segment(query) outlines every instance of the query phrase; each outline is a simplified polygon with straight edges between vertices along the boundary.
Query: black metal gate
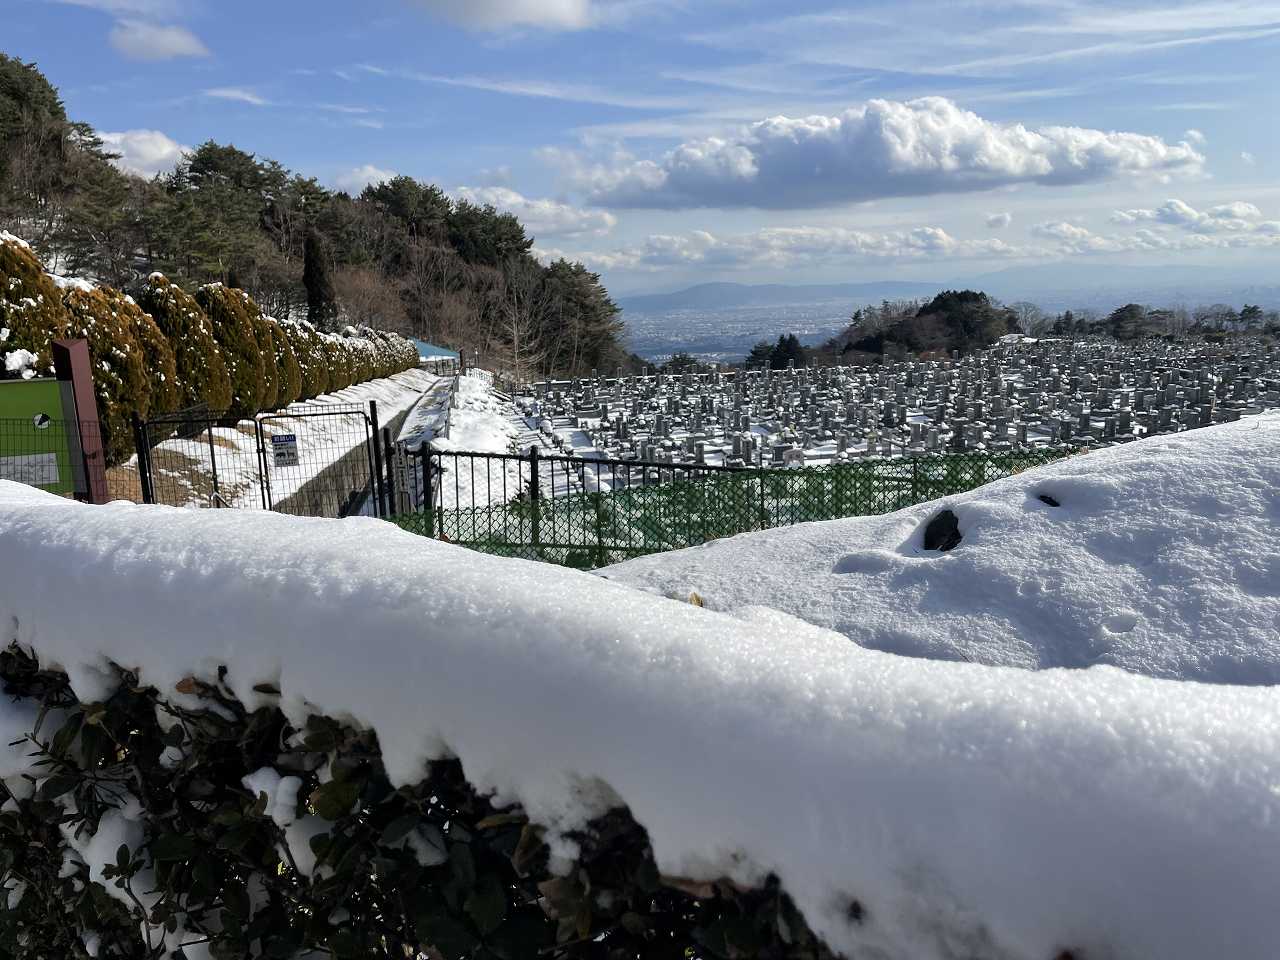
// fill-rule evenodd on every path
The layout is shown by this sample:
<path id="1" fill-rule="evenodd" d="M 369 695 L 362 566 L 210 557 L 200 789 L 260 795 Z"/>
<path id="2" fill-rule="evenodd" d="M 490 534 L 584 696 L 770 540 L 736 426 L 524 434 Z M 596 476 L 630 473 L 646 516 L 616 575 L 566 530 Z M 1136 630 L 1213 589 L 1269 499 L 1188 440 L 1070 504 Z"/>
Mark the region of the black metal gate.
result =
<path id="1" fill-rule="evenodd" d="M 338 517 L 360 514 L 383 517 L 387 512 L 382 462 L 383 457 L 376 402 L 367 406 L 305 404 L 247 419 L 197 408 L 135 422 L 138 468 L 144 501 L 174 506 L 259 509 L 312 517 Z"/>

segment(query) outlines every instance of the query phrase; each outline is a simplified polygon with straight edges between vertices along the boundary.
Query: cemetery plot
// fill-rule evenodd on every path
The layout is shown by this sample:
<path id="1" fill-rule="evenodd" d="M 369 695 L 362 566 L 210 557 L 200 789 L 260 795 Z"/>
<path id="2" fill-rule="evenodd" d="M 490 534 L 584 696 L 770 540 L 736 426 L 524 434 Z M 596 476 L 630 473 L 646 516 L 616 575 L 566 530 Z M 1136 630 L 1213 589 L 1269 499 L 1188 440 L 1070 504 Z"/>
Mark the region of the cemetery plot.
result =
<path id="1" fill-rule="evenodd" d="M 1004 453 L 1038 447 L 1077 446 L 1099 447 L 1236 420 L 1280 405 L 1280 349 L 1253 338 L 1219 345 L 1151 342 L 1133 348 L 1113 343 L 1048 341 L 1010 343 L 964 358 L 771 371 L 721 371 L 540 382 L 515 403 L 550 448 L 577 456 L 654 462 L 767 467 L 813 466 L 872 458 L 967 452 Z M 583 479 L 606 490 L 612 480 L 607 472 Z"/>

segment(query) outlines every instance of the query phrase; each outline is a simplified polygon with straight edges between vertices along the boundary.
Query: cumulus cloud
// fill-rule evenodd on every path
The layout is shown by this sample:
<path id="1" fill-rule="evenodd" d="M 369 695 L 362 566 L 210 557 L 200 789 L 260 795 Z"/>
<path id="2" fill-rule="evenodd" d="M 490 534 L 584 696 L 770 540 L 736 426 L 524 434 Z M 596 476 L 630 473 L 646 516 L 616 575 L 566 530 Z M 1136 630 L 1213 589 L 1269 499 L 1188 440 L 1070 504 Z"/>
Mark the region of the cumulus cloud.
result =
<path id="1" fill-rule="evenodd" d="M 1202 211 L 1179 199 L 1168 199 L 1157 208 L 1141 208 L 1115 211 L 1111 217 L 1112 222 L 1122 224 L 1149 222 L 1182 228 L 1199 233 L 1241 233 L 1255 231 L 1260 225 L 1262 214 L 1258 207 L 1251 203 L 1239 201 L 1218 205 Z"/>
<path id="2" fill-rule="evenodd" d="M 395 178 L 398 174 L 392 170 L 379 168 L 372 164 L 366 164 L 347 171 L 335 177 L 334 183 L 340 189 L 350 194 L 355 195 L 361 192 L 368 186 L 388 181 Z"/>
<path id="3" fill-rule="evenodd" d="M 656 161 L 619 155 L 612 163 L 590 165 L 578 160 L 568 173 L 593 201 L 604 206 L 670 209 L 709 207 L 805 208 L 891 197 L 988 190 L 1013 184 L 1070 185 L 1100 181 L 1123 175 L 1163 176 L 1199 173 L 1205 159 L 1189 142 L 1170 144 L 1156 136 L 1059 126 L 1036 128 L 990 121 L 939 96 L 904 102 L 875 99 L 836 116 L 775 117 L 754 123 L 732 137 L 688 141 Z"/>
<path id="4" fill-rule="evenodd" d="M 816 262 L 843 263 L 854 261 L 878 261 L 1018 257 L 1044 251 L 1024 250 L 997 240 L 960 240 L 936 226 L 924 226 L 905 231 L 867 232 L 843 227 L 794 227 L 766 228 L 740 235 L 718 236 L 706 231 L 652 235 L 636 245 L 610 252 L 573 255 L 569 259 L 582 259 L 600 269 L 656 272 L 674 268 L 695 266 L 720 269 L 749 269 L 784 268 L 799 264 L 810 265 Z"/>
<path id="5" fill-rule="evenodd" d="M 532 27 L 556 30 L 579 30 L 591 25 L 592 13 L 590 0 L 413 0 L 414 4 L 453 22 L 472 29 L 500 29 L 514 27 Z"/>
<path id="6" fill-rule="evenodd" d="M 154 130 L 137 129 L 117 132 L 99 132 L 98 136 L 110 152 L 120 156 L 113 162 L 122 170 L 149 178 L 157 174 L 172 170 L 190 148 L 181 145 L 162 132 Z"/>
<path id="7" fill-rule="evenodd" d="M 988 214 L 985 219 L 986 226 L 991 229 L 1003 229 L 1008 227 L 1012 222 L 1012 214 L 1008 212 L 994 213 Z"/>
<path id="8" fill-rule="evenodd" d="M 1203 132 L 1197 129 L 1193 128 L 1185 131 L 1183 135 L 1184 139 L 1188 142 L 1198 146 L 1206 143 L 1207 139 Z"/>
<path id="9" fill-rule="evenodd" d="M 513 190 L 504 186 L 464 187 L 456 191 L 460 197 L 481 205 L 490 204 L 499 209 L 515 214 L 535 237 L 546 236 L 577 237 L 587 235 L 604 236 L 616 226 L 617 218 L 608 212 L 599 210 L 585 210 L 557 200 L 528 198 Z"/>
<path id="10" fill-rule="evenodd" d="M 209 51 L 200 39 L 188 29 L 174 25 L 162 25 L 140 20 L 125 19 L 115 23 L 109 34 L 109 41 L 116 50 L 130 59 L 148 61 L 160 61 L 186 57 L 209 57 Z"/>
<path id="11" fill-rule="evenodd" d="M 1241 160 L 1246 164 L 1251 166 L 1256 164 L 1256 156 L 1252 153 L 1244 150 L 1240 155 Z"/>

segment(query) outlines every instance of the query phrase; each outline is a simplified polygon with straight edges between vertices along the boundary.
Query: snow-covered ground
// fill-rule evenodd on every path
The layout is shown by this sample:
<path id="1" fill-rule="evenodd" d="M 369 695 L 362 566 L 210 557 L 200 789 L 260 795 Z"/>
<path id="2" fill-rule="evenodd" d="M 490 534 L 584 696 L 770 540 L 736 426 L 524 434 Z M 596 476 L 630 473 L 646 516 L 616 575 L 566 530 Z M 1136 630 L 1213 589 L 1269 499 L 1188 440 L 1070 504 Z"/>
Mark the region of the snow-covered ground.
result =
<path id="1" fill-rule="evenodd" d="M 696 591 L 707 607 L 754 621 L 765 606 L 836 631 L 861 645 L 904 655 L 1040 669 L 1110 664 L 1144 675 L 1236 684 L 1280 684 L 1280 413 L 1272 412 L 1247 421 L 1101 450 L 1046 466 L 965 494 L 886 515 L 808 524 L 725 539 L 688 550 L 637 559 L 600 571 L 604 576 L 654 593 L 684 598 Z M 923 549 L 924 527 L 945 508 L 957 516 L 962 542 L 947 552 Z"/>
<path id="2" fill-rule="evenodd" d="M 365 441 L 366 431 L 361 410 L 367 412 L 369 401 L 377 401 L 380 421 L 385 424 L 411 408 L 442 379 L 421 369 L 412 369 L 384 378 L 368 381 L 291 406 L 290 411 L 338 405 L 352 408 L 351 415 L 318 417 L 289 416 L 287 412 L 260 416 L 267 445 L 276 434 L 295 434 L 301 454 L 298 466 L 276 467 L 269 456 L 267 465 L 272 501 L 278 505 Z M 158 444 L 151 454 L 157 489 L 165 494 L 158 498 L 174 504 L 185 492 L 188 506 L 209 506 L 210 481 L 215 457 L 220 496 L 226 506 L 254 509 L 262 507 L 257 439 L 252 419 L 234 427 L 214 427 L 212 453 L 208 443 L 174 439 Z M 120 469 L 137 471 L 136 456 Z M 207 434 L 201 434 L 200 441 L 207 441 Z"/>
<path id="3" fill-rule="evenodd" d="M 254 684 L 273 683 L 296 722 L 317 710 L 375 728 L 393 782 L 416 782 L 428 758 L 456 755 L 479 787 L 521 804 L 557 838 L 611 804 L 626 803 L 648 832 L 665 875 L 756 882 L 773 870 L 820 935 L 845 956 L 921 960 L 1095 958 L 1274 958 L 1280 934 L 1280 691 L 1151 678 L 1112 668 L 1034 671 L 893 656 L 775 610 L 740 618 L 553 566 L 484 556 L 361 518 L 333 521 L 227 511 L 75 504 L 13 483 L 0 483 L 0 618 L 9 637 L 66 669 L 80 699 L 93 702 L 108 693 L 105 659 L 138 670 L 142 681 L 168 691 L 189 674 L 212 680 L 220 663 L 245 703 L 259 703 Z M 1248 534 L 1276 528 L 1274 421 L 1259 422 L 1254 437 L 1234 427 L 1136 446 L 954 501 L 966 540 L 948 556 L 910 557 L 922 510 L 895 516 L 893 546 L 870 547 L 846 524 L 842 547 L 828 559 L 873 582 L 857 561 L 913 564 L 900 580 L 908 619 L 912 595 L 934 581 L 948 603 L 970 610 L 951 577 L 1017 506 L 1023 541 L 1003 537 L 1001 550 L 1028 557 L 1044 525 L 1059 524 L 1063 577 L 1073 583 L 1086 559 L 1071 539 L 1092 530 L 1094 547 L 1122 563 L 1093 562 L 1099 580 L 1126 575 L 1126 566 L 1218 577 L 1234 570 L 1235 582 L 1185 583 L 1195 627 L 1166 618 L 1170 663 L 1181 659 L 1191 630 L 1222 660 L 1251 655 L 1232 642 L 1233 620 L 1274 590 L 1274 546 Z M 1012 592 L 1030 607 L 1040 602 L 1034 584 L 1052 585 L 1053 554 L 1041 554 Z M 1246 510 L 1236 530 L 1257 554 L 1255 563 L 1222 539 L 1234 509 Z M 1157 466 L 1161 453 L 1198 481 L 1200 498 Z M 19 730 L 28 719 L 0 700 L 0 730 Z M 816 565 L 802 563 L 782 570 L 798 592 Z M 1063 497 L 1060 509 L 1023 503 L 1034 489 Z M 1153 466 L 1134 483 L 1125 457 L 1141 453 Z M 1165 661 L 1159 638 L 1136 630 L 1153 658 Z M 872 622 L 888 612 L 868 598 L 858 615 Z M 1125 596 L 1141 620 L 1156 606 Z M 1222 598 L 1219 616 L 1205 617 L 1210 593 Z M 1233 551 L 1221 562 L 1199 555 L 1209 548 Z"/>

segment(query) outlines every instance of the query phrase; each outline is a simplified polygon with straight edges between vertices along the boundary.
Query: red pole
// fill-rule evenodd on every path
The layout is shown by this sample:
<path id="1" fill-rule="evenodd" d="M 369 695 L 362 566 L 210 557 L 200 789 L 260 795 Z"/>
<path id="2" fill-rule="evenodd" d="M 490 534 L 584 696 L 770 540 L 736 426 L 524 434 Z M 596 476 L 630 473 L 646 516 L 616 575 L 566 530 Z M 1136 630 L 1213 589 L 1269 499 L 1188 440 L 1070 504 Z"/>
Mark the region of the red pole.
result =
<path id="1" fill-rule="evenodd" d="M 88 490 L 88 502 L 96 504 L 106 503 L 108 499 L 106 476 L 105 453 L 102 442 L 102 433 L 95 397 L 91 362 L 87 340 L 58 340 L 53 342 L 52 349 L 56 376 L 59 381 L 70 382 L 74 404 L 74 416 L 77 422 Z"/>

